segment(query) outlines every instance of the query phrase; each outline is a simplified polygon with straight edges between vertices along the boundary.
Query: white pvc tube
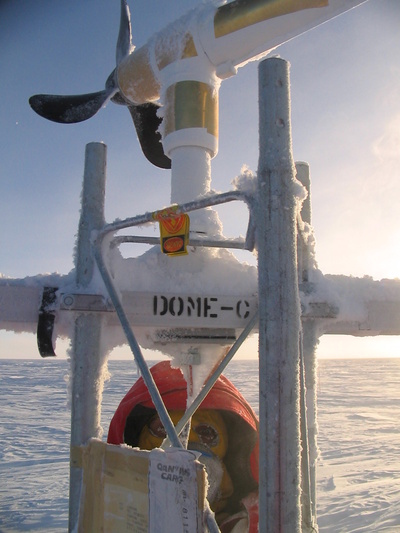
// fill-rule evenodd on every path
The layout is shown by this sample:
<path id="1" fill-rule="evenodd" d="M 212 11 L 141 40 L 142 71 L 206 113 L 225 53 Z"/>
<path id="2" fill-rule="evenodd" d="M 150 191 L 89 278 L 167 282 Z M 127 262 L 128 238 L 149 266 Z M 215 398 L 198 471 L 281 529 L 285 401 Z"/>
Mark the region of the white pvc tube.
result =
<path id="1" fill-rule="evenodd" d="M 210 191 L 211 177 L 211 161 L 210 154 L 202 148 L 197 146 L 185 146 L 183 147 L 174 149 L 171 154 L 171 203 L 183 204 L 194 200 L 202 196 Z"/>

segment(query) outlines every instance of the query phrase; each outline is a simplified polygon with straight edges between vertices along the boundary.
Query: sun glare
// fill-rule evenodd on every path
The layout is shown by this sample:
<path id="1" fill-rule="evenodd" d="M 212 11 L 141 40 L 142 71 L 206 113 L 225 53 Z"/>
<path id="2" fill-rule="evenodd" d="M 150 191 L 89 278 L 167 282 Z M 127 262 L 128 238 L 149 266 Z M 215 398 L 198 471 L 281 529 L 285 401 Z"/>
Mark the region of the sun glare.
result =
<path id="1" fill-rule="evenodd" d="M 349 358 L 391 358 L 400 356 L 400 336 L 355 337 L 346 335 L 325 335 L 320 338 L 320 343 L 318 347 L 317 355 L 319 359 L 332 358 L 338 358 L 342 359 Z"/>

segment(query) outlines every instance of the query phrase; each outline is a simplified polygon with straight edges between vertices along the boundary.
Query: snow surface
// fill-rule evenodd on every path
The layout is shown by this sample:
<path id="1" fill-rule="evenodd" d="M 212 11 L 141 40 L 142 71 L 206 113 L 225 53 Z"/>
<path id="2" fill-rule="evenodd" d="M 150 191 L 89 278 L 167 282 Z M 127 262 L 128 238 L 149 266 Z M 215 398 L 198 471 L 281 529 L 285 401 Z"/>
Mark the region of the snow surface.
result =
<path id="1" fill-rule="evenodd" d="M 371 359 L 367 360 L 324 360 L 319 363 L 318 408 L 319 414 L 318 513 L 319 533 L 398 533 L 400 529 L 400 433 L 397 426 L 400 416 L 400 359 Z M 65 379 L 68 369 L 67 360 L 40 361 L 2 360 L 0 364 L 0 533 L 38 532 L 57 533 L 66 531 L 68 518 L 69 432 L 70 417 Z M 106 383 L 103 406 L 102 421 L 106 435 L 111 416 L 124 394 L 136 379 L 134 362 L 129 361 L 110 361 L 111 380 Z M 257 411 L 258 399 L 257 361 L 234 361 L 228 367 L 226 373 Z"/>

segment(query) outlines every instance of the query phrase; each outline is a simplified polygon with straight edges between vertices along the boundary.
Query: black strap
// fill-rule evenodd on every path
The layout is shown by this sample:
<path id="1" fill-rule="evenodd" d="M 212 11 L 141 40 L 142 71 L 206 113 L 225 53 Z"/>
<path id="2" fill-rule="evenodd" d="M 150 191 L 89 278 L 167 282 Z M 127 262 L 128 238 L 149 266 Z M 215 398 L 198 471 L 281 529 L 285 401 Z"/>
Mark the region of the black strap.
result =
<path id="1" fill-rule="evenodd" d="M 41 305 L 39 311 L 37 330 L 37 341 L 39 352 L 42 357 L 52 357 L 56 356 L 52 342 L 52 338 L 54 327 L 56 307 L 55 305 L 57 298 L 56 294 L 59 289 L 56 287 L 44 287 L 43 290 Z"/>

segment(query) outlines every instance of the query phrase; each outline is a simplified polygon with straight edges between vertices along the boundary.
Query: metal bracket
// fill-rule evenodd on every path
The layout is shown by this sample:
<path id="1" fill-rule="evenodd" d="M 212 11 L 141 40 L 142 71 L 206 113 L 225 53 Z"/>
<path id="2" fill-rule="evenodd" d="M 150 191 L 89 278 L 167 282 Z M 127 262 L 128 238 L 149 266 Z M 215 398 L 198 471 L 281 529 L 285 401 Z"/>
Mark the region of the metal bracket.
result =
<path id="1" fill-rule="evenodd" d="M 70 293 L 60 293 L 60 310 L 91 312 L 113 312 L 115 310 L 111 302 L 101 294 Z"/>
<path id="2" fill-rule="evenodd" d="M 225 345 L 234 343 L 237 337 L 236 334 L 235 329 L 229 328 L 208 329 L 206 328 L 168 328 L 170 329 L 157 330 L 153 341 L 162 345 L 170 342 L 186 344 L 191 343 L 199 343 L 218 344 Z"/>

